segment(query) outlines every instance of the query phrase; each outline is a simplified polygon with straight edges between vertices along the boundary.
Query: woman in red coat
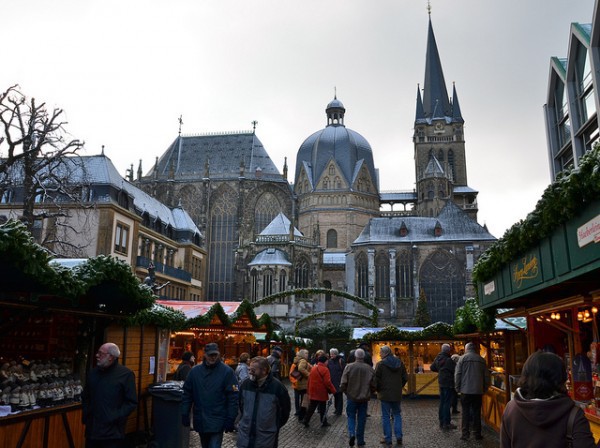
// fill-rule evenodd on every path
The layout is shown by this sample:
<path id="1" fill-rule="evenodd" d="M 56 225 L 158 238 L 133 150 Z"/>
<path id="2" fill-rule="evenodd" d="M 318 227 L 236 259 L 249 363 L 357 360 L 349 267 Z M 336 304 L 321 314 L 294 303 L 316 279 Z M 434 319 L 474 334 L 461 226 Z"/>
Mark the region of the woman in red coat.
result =
<path id="1" fill-rule="evenodd" d="M 329 398 L 329 393 L 334 394 L 336 391 L 335 387 L 331 381 L 330 373 L 328 367 L 324 364 L 327 362 L 327 358 L 324 354 L 317 358 L 317 364 L 311 369 L 309 378 L 308 389 L 308 394 L 310 399 L 310 403 L 306 414 L 303 421 L 304 427 L 309 427 L 309 422 L 315 410 L 318 408 L 321 420 L 321 425 L 324 427 L 329 426 L 326 415 L 326 404 Z"/>

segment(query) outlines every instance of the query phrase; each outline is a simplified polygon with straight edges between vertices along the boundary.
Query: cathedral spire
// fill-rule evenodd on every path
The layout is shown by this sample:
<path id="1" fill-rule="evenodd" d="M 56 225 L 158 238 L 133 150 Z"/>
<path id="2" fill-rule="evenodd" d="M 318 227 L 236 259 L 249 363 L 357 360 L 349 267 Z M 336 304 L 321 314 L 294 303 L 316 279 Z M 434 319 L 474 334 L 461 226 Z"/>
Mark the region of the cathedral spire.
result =
<path id="1" fill-rule="evenodd" d="M 432 26 L 431 17 L 429 17 L 428 39 L 427 43 L 426 62 L 423 102 L 424 113 L 426 118 L 431 119 L 448 117 L 452 117 L 452 112 L 443 73 L 441 62 Z"/>
<path id="2" fill-rule="evenodd" d="M 425 115 L 423 105 L 420 88 L 419 84 L 417 87 L 417 100 L 416 111 L 415 122 L 425 119 Z"/>
<path id="3" fill-rule="evenodd" d="M 459 102 L 456 90 L 455 84 L 453 83 L 452 105 L 452 115 L 453 121 L 464 123 L 464 120 L 461 113 Z"/>

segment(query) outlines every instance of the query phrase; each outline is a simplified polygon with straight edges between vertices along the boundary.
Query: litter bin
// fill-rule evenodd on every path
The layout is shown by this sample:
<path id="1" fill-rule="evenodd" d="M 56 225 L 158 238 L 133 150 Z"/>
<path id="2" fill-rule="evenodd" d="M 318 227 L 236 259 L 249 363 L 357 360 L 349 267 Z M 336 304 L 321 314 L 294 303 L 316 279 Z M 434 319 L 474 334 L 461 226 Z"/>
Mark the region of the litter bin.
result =
<path id="1" fill-rule="evenodd" d="M 183 391 L 181 382 L 167 382 L 154 384 L 149 386 L 148 390 L 153 399 L 152 410 L 154 439 L 150 446 L 158 448 L 189 448 L 190 428 L 182 425 L 181 420 L 180 404 L 182 400 Z"/>

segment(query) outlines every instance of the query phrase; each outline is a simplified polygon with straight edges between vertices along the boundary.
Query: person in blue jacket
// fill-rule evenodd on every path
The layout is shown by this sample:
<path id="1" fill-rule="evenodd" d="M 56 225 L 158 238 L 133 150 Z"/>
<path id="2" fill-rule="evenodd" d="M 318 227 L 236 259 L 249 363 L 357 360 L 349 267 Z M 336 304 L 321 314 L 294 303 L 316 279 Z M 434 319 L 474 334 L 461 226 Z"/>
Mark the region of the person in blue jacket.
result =
<path id="1" fill-rule="evenodd" d="M 222 446 L 223 432 L 233 432 L 238 409 L 238 383 L 234 371 L 220 360 L 218 344 L 210 343 L 205 346 L 203 362 L 191 369 L 183 385 L 183 396 L 181 406 L 182 425 L 190 427 L 190 411 L 193 416 L 193 429 L 199 433 L 202 448 L 218 448 Z"/>

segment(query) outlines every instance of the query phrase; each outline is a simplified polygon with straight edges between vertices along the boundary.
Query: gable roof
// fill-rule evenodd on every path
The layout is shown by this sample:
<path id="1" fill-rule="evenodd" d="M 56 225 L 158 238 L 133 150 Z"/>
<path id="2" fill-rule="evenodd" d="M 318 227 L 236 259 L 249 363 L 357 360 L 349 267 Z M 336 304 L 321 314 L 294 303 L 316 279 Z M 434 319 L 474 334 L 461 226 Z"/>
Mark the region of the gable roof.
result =
<path id="1" fill-rule="evenodd" d="M 471 241 L 496 241 L 495 237 L 488 232 L 485 228 L 472 219 L 452 201 L 448 202 L 437 217 L 414 217 L 408 216 L 387 218 L 372 218 L 357 239 L 353 242 L 353 246 L 373 244 L 430 242 Z M 443 230 L 441 236 L 435 236 L 434 229 L 439 223 Z M 403 222 L 406 226 L 408 231 L 407 236 L 401 236 L 400 231 Z"/>

